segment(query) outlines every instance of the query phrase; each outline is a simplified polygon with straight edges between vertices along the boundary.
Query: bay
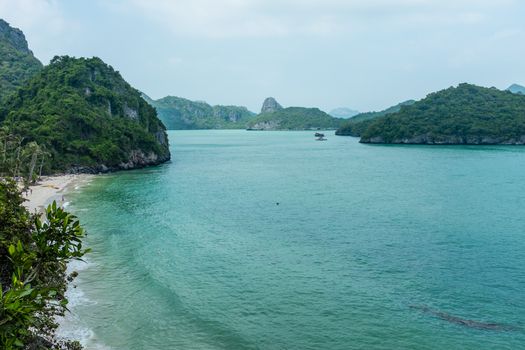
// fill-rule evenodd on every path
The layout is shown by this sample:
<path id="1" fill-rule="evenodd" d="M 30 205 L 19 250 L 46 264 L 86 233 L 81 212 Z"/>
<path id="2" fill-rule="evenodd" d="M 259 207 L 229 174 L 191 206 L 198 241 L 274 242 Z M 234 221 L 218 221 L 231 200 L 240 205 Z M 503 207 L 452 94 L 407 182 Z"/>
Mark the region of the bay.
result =
<path id="1" fill-rule="evenodd" d="M 517 349 L 525 345 L 525 180 L 525 147 L 387 146 L 362 145 L 354 138 L 333 136 L 327 132 L 328 142 L 315 142 L 312 132 L 199 131 L 169 131 L 173 162 L 154 168 L 99 176 L 87 187 L 72 194 L 71 208 L 88 230 L 87 244 L 92 250 L 71 293 L 73 316 L 68 328 L 74 334 L 83 336 L 88 349 L 454 349 Z M 453 321 L 463 320 L 504 325 L 504 329 L 494 330 L 473 327 Z"/>

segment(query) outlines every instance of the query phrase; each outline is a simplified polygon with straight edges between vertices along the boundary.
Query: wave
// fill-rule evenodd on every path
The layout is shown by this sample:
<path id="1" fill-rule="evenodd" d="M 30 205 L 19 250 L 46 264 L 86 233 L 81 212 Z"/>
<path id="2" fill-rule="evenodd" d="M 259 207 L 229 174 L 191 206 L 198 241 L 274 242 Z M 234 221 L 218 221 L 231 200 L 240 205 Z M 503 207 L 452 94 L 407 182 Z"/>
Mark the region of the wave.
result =
<path id="1" fill-rule="evenodd" d="M 65 316 L 57 319 L 59 326 L 56 333 L 58 338 L 64 340 L 78 340 L 84 348 L 91 350 L 111 350 L 112 348 L 98 341 L 96 334 L 79 316 L 76 310 L 79 306 L 92 306 L 97 304 L 97 302 L 89 299 L 81 288 L 82 282 L 81 278 L 78 277 L 69 285 L 65 295 L 68 300 L 68 306 L 69 312 L 66 312 Z M 85 261 L 73 261 L 68 264 L 67 271 L 67 275 L 77 270 L 77 272 L 86 270 L 94 265 L 87 260 Z"/>

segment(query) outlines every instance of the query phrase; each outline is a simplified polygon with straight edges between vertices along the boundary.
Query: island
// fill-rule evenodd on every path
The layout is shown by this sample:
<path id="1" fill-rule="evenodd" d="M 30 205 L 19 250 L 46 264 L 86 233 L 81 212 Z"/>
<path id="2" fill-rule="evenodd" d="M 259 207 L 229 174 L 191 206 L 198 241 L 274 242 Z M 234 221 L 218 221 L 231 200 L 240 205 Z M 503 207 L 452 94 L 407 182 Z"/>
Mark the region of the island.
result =
<path id="1" fill-rule="evenodd" d="M 252 120 L 247 123 L 247 130 L 269 131 L 270 130 L 330 130 L 339 128 L 345 119 L 335 118 L 317 108 L 293 107 L 283 108 L 273 97 L 269 97 L 264 100 L 261 110 L 261 113 Z"/>

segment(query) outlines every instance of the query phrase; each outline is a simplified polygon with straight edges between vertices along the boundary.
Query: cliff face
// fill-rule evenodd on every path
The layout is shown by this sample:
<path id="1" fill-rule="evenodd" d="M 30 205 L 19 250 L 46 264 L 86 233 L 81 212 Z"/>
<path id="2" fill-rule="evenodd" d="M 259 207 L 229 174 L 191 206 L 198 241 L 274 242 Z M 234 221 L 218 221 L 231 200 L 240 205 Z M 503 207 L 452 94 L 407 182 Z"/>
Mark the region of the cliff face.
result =
<path id="1" fill-rule="evenodd" d="M 79 59 L 64 56 L 55 58 L 39 73 L 7 100 L 5 110 L 0 117 L 6 127 L 13 133 L 23 136 L 27 142 L 34 141 L 46 148 L 50 154 L 50 160 L 46 170 L 50 172 L 64 171 L 69 172 L 102 172 L 114 170 L 135 168 L 162 163 L 170 159 L 169 147 L 165 127 L 157 117 L 154 109 L 113 68 L 97 58 Z"/>
<path id="2" fill-rule="evenodd" d="M 260 114 L 276 112 L 283 109 L 283 108 L 273 97 L 269 97 L 264 100 L 261 110 Z"/>
<path id="3" fill-rule="evenodd" d="M 0 103 L 2 102 L 29 78 L 33 76 L 42 69 L 42 64 L 34 57 L 32 52 L 28 49 L 28 44 L 22 31 L 12 27 L 4 20 L 0 19 Z"/>

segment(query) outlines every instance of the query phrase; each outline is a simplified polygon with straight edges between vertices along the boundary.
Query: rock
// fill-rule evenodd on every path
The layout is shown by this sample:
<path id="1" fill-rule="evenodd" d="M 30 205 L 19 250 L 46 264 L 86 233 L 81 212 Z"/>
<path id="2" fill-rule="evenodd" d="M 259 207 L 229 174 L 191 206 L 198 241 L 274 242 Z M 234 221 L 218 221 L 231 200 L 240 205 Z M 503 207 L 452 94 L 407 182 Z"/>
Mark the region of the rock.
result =
<path id="1" fill-rule="evenodd" d="M 10 27 L 8 23 L 1 19 L 0 20 L 0 40 L 9 42 L 15 49 L 19 50 L 32 55 L 32 52 L 29 50 L 27 41 L 23 33 L 20 29 Z"/>
<path id="2" fill-rule="evenodd" d="M 280 122 L 275 120 L 272 120 L 268 121 L 264 121 L 253 124 L 249 129 L 250 130 L 255 130 L 259 131 L 266 130 L 266 131 L 271 130 L 278 130 L 280 125 Z"/>
<path id="3" fill-rule="evenodd" d="M 269 113 L 274 112 L 280 110 L 284 109 L 283 108 L 273 97 L 269 97 L 264 100 L 261 110 L 261 114 L 264 113 Z"/>
<path id="4" fill-rule="evenodd" d="M 139 118 L 139 114 L 137 110 L 129 107 L 127 104 L 128 103 L 125 103 L 123 109 L 124 114 L 129 118 L 134 120 L 138 120 Z"/>

